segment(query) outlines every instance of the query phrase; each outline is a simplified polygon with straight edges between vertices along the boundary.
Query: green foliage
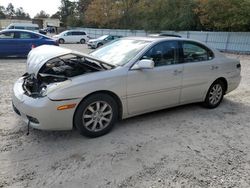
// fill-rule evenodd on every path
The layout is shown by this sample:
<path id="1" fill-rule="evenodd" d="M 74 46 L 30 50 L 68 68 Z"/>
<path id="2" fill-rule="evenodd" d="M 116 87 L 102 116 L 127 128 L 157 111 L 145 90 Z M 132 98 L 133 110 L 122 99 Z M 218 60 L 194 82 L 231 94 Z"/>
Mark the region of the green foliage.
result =
<path id="1" fill-rule="evenodd" d="M 30 17 L 28 13 L 25 13 L 22 7 L 20 7 L 15 10 L 15 6 L 14 8 L 13 4 L 9 3 L 7 7 L 6 8 L 2 6 L 0 6 L 0 18 L 2 19 L 7 18 L 12 19 L 10 18 L 21 19 L 30 19 Z"/>
<path id="2" fill-rule="evenodd" d="M 1 6 L 0 7 L 0 19 L 2 19 L 6 18 L 5 11 L 5 7 Z"/>
<path id="3" fill-rule="evenodd" d="M 250 1 L 248 0 L 198 0 L 197 2 L 198 6 L 197 13 L 199 16 L 201 22 L 204 29 L 214 30 L 231 31 L 247 31 L 249 30 L 250 22 Z"/>
<path id="4" fill-rule="evenodd" d="M 250 21 L 250 0 L 153 0 L 93 0 L 89 6 L 86 12 L 87 15 L 84 23 L 88 24 L 90 26 L 113 28 L 139 29 L 143 29 L 151 31 L 170 30 L 206 30 L 229 31 L 249 31 Z M 104 8 L 108 6 L 108 10 Z"/>
<path id="5" fill-rule="evenodd" d="M 34 18 L 48 18 L 51 16 L 48 14 L 43 10 L 40 11 L 40 12 L 36 14 Z"/>
<path id="6" fill-rule="evenodd" d="M 250 25 L 250 0 L 153 0 L 74 0 L 61 0 L 61 5 L 59 8 L 58 12 L 51 16 L 51 18 L 59 18 L 62 23 L 66 26 L 70 26 L 106 28 L 139 29 L 143 29 L 149 31 L 174 30 L 178 31 L 183 30 L 203 30 L 226 31 L 249 31 Z M 29 15 L 23 11 L 21 7 L 15 10 L 13 5 L 10 3 L 6 8 L 1 6 L 0 7 L 0 18 L 29 18 Z M 35 16 L 38 17 L 50 17 L 43 10 Z"/>

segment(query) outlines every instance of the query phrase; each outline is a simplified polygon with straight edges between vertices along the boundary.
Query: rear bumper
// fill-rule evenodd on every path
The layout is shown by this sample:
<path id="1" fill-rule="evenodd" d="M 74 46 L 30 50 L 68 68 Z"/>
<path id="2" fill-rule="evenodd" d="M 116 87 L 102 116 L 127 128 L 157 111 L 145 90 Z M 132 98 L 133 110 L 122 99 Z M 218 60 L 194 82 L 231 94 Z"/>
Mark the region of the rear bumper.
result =
<path id="1" fill-rule="evenodd" d="M 227 79 L 228 83 L 228 88 L 226 93 L 228 93 L 234 90 L 239 86 L 241 79 L 241 75 L 236 75 L 231 77 L 230 77 Z"/>
<path id="2" fill-rule="evenodd" d="M 71 130 L 73 127 L 73 119 L 74 113 L 76 108 L 64 110 L 57 110 L 57 107 L 62 105 L 75 103 L 77 106 L 80 101 L 80 99 L 69 100 L 65 101 L 51 101 L 48 97 L 38 98 L 33 98 L 28 96 L 24 94 L 24 91 L 22 87 L 23 79 L 21 78 L 15 83 L 13 91 L 13 96 L 12 98 L 14 111 L 20 116 L 23 121 L 27 123 L 30 121 L 30 126 L 36 129 L 47 130 Z"/>

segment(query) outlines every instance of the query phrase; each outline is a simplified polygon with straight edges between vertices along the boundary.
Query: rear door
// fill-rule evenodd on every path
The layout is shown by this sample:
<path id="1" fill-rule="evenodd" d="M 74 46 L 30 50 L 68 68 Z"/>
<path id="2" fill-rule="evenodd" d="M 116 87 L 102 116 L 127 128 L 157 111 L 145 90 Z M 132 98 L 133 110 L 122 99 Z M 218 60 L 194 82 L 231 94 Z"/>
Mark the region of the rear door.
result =
<path id="1" fill-rule="evenodd" d="M 181 46 L 182 44 L 182 48 L 181 56 L 183 64 L 183 80 L 181 94 L 181 103 L 197 102 L 202 100 L 208 89 L 211 83 L 216 77 L 216 72 L 215 70 L 217 66 L 215 61 L 213 52 L 210 49 L 199 43 L 191 41 L 182 41 Z"/>
<path id="2" fill-rule="evenodd" d="M 38 39 L 36 35 L 31 33 L 25 32 L 15 32 L 15 35 L 16 43 L 18 47 L 18 53 L 21 55 L 27 55 L 32 48 L 32 46 L 34 47 L 38 46 L 38 42 L 37 44 Z"/>

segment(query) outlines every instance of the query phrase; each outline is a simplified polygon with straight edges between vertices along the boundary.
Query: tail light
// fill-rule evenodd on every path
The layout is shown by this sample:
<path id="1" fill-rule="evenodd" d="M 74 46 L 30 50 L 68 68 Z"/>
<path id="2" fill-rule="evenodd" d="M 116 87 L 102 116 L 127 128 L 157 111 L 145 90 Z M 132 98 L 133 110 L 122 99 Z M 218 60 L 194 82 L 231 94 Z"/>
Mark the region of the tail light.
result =
<path id="1" fill-rule="evenodd" d="M 35 47 L 34 43 L 33 45 L 32 43 L 31 49 L 34 49 Z"/>

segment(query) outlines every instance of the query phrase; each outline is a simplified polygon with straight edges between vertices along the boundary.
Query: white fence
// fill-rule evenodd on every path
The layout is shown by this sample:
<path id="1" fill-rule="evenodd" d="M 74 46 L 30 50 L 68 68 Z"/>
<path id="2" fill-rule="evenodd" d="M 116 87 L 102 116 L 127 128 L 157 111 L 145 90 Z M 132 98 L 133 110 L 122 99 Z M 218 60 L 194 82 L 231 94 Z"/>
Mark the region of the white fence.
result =
<path id="1" fill-rule="evenodd" d="M 184 38 L 189 38 L 201 41 L 217 49 L 222 51 L 233 52 L 246 53 L 250 53 L 250 32 L 210 32 L 188 31 L 183 31 L 179 32 L 171 31 L 161 31 L 164 33 L 181 35 L 180 36 Z M 88 33 L 90 37 L 96 38 L 103 35 L 108 34 L 118 35 L 125 36 L 146 36 L 150 33 L 143 31 L 145 30 L 132 30 L 110 29 L 104 29 L 84 28 L 79 28 L 84 30 Z"/>

